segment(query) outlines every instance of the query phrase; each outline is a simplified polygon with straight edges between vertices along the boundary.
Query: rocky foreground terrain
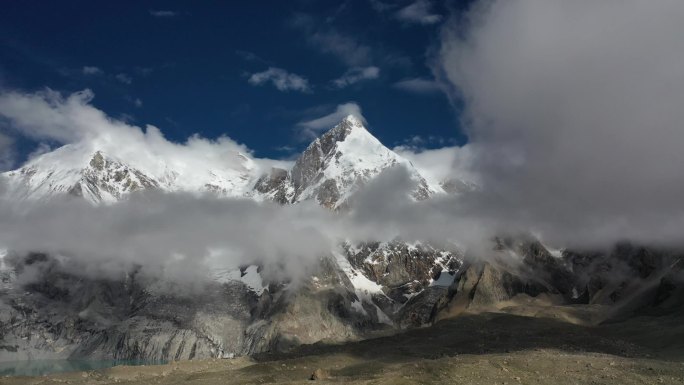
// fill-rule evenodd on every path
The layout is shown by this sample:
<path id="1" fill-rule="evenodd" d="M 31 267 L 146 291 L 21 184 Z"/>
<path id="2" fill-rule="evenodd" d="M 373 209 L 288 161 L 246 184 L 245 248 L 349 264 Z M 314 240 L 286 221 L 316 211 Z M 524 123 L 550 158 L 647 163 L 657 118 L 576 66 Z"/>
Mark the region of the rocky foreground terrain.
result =
<path id="1" fill-rule="evenodd" d="M 252 358 L 218 359 L 174 362 L 166 365 L 148 366 L 122 366 L 94 371 L 57 374 L 40 377 L 8 377 L 0 379 L 1 384 L 239 384 L 351 383 L 356 384 L 645 384 L 684 384 L 684 326 L 678 316 L 660 317 L 646 316 L 634 318 L 628 321 L 597 326 L 583 326 L 562 321 L 564 312 L 593 311 L 585 305 L 546 309 L 556 314 L 557 318 L 534 318 L 501 313 L 470 314 L 438 322 L 434 326 L 412 330 L 403 334 L 340 345 L 319 344 L 301 347 L 285 354 L 258 355 Z"/>

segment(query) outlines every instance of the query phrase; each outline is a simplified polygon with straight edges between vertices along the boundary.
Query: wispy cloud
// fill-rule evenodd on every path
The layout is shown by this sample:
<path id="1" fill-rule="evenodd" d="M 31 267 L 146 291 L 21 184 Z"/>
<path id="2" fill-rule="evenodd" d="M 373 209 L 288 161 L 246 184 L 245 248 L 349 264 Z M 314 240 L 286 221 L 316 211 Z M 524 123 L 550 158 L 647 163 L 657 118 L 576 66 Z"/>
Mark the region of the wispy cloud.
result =
<path id="1" fill-rule="evenodd" d="M 369 2 L 371 6 L 375 11 L 380 12 L 385 12 L 396 8 L 398 4 L 394 4 L 390 2 L 386 2 L 379 0 L 369 0 Z"/>
<path id="2" fill-rule="evenodd" d="M 355 38 L 350 35 L 341 32 L 326 23 L 322 23 L 318 21 L 310 15 L 298 13 L 291 20 L 291 25 L 303 31 L 309 44 L 318 49 L 320 52 L 332 55 L 336 57 L 345 64 L 349 66 L 368 66 L 372 61 L 372 51 L 370 47 L 360 42 Z"/>
<path id="3" fill-rule="evenodd" d="M 271 63 L 269 61 L 250 51 L 240 50 L 236 50 L 235 53 L 236 55 L 244 60 L 249 62 L 260 63 L 268 65 Z"/>
<path id="4" fill-rule="evenodd" d="M 82 69 L 82 73 L 85 75 L 100 75 L 104 73 L 99 67 L 93 66 L 84 66 Z"/>
<path id="5" fill-rule="evenodd" d="M 306 120 L 300 121 L 297 125 L 300 129 L 303 138 L 307 139 L 318 136 L 321 132 L 329 129 L 333 127 L 348 115 L 352 115 L 364 122 L 366 121 L 362 114 L 360 106 L 355 102 L 350 102 L 338 105 L 334 111 L 323 116 Z"/>
<path id="6" fill-rule="evenodd" d="M 399 81 L 393 84 L 394 88 L 404 91 L 419 94 L 431 94 L 440 92 L 440 88 L 436 81 L 427 79 L 419 78 L 411 78 Z"/>
<path id="7" fill-rule="evenodd" d="M 131 83 L 132 85 L 132 78 L 128 75 L 124 73 L 120 73 L 115 76 L 115 79 L 122 83 L 130 85 Z"/>
<path id="8" fill-rule="evenodd" d="M 169 10 L 150 10 L 149 12 L 151 16 L 159 18 L 171 18 L 177 16 L 178 16 L 178 12 L 173 11 Z"/>
<path id="9" fill-rule="evenodd" d="M 283 69 L 274 67 L 270 67 L 265 71 L 254 73 L 249 77 L 248 82 L 253 85 L 257 86 L 270 83 L 280 91 L 286 92 L 288 91 L 311 92 L 311 88 L 307 79 L 299 75 L 291 73 Z"/>
<path id="10" fill-rule="evenodd" d="M 343 88 L 365 80 L 369 80 L 378 78 L 380 73 L 380 68 L 373 66 L 367 67 L 356 67 L 352 68 L 347 71 L 339 78 L 333 80 L 333 84 L 338 88 Z"/>
<path id="11" fill-rule="evenodd" d="M 433 4 L 428 0 L 418 0 L 413 3 L 401 9 L 396 13 L 396 17 L 400 20 L 407 23 L 414 23 L 426 25 L 434 24 L 439 22 L 442 20 L 442 16 L 432 11 Z"/>

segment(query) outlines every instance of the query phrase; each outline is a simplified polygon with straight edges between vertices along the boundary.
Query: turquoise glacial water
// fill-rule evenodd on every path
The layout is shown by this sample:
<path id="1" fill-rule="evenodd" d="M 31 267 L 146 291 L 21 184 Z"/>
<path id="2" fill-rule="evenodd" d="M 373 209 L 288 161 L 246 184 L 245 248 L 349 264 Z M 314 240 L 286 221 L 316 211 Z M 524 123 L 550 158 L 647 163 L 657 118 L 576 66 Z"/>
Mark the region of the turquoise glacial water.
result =
<path id="1" fill-rule="evenodd" d="M 40 376 L 46 374 L 77 371 L 87 371 L 112 367 L 119 365 L 148 365 L 165 364 L 166 362 L 153 361 L 155 362 L 137 360 L 30 360 L 26 361 L 22 361 L 0 362 L 0 376 Z"/>

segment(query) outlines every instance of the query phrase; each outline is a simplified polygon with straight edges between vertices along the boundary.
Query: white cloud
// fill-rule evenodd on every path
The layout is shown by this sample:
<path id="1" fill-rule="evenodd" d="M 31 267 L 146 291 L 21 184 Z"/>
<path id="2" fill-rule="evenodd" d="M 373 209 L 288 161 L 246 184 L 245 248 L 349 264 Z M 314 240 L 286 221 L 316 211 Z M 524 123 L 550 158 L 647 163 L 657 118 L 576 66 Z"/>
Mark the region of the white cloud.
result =
<path id="1" fill-rule="evenodd" d="M 411 78 L 409 79 L 405 79 L 394 83 L 393 87 L 400 90 L 413 93 L 420 94 L 426 94 L 437 93 L 441 91 L 439 85 L 436 81 L 420 78 Z"/>
<path id="2" fill-rule="evenodd" d="M 159 18 L 169 18 L 174 17 L 178 15 L 178 12 L 167 10 L 150 10 L 149 12 L 151 16 Z"/>
<path id="3" fill-rule="evenodd" d="M 408 145 L 392 148 L 396 153 L 409 160 L 428 181 L 435 184 L 451 179 L 457 179 L 466 182 L 478 184 L 479 180 L 476 174 L 471 171 L 472 168 L 473 156 L 469 146 L 458 147 L 458 146 L 438 148 L 430 150 Z"/>
<path id="4" fill-rule="evenodd" d="M 432 12 L 432 3 L 428 0 L 418 0 L 413 3 L 401 9 L 396 13 L 396 17 L 400 20 L 409 23 L 416 23 L 426 25 L 434 24 L 439 22 L 442 20 L 442 16 Z"/>
<path id="5" fill-rule="evenodd" d="M 120 73 L 115 76 L 115 79 L 122 83 L 129 85 L 132 84 L 132 78 L 128 75 L 124 73 Z"/>
<path id="6" fill-rule="evenodd" d="M 53 141 L 63 144 L 77 145 L 114 154 L 138 166 L 153 175 L 163 175 L 164 166 L 154 159 L 166 159 L 174 165 L 174 169 L 185 170 L 213 168 L 218 170 L 230 167 L 240 167 L 241 162 L 237 154 L 242 153 L 251 156 L 252 150 L 223 135 L 215 140 L 203 138 L 196 134 L 191 136 L 183 143 L 176 143 L 167 140 L 158 128 L 148 125 L 144 129 L 110 117 L 100 110 L 92 106 L 91 101 L 94 95 L 89 89 L 63 97 L 60 93 L 50 90 L 35 93 L 5 92 L 0 94 L 0 114 L 17 134 L 39 141 Z M 278 162 L 265 159 L 254 159 L 258 166 L 263 164 L 267 169 L 272 164 Z"/>
<path id="7" fill-rule="evenodd" d="M 103 72 L 99 67 L 91 66 L 84 66 L 82 70 L 83 74 L 86 75 L 99 75 L 103 74 Z"/>
<path id="8" fill-rule="evenodd" d="M 140 98 L 136 98 L 133 102 L 135 106 L 139 108 L 143 106 L 143 103 L 141 99 Z"/>
<path id="9" fill-rule="evenodd" d="M 299 122 L 298 125 L 303 131 L 304 137 L 315 137 L 322 131 L 328 130 L 333 127 L 348 115 L 353 115 L 365 123 L 365 119 L 361 113 L 361 109 L 357 103 L 353 102 L 349 102 L 347 103 L 338 105 L 335 110 L 335 111 L 324 116 Z"/>
<path id="10" fill-rule="evenodd" d="M 266 71 L 255 73 L 249 77 L 248 82 L 253 85 L 262 85 L 266 83 L 270 83 L 281 91 L 288 91 L 311 92 L 311 88 L 307 79 L 301 76 L 291 73 L 290 73 L 283 69 L 274 67 L 269 67 Z"/>
<path id="11" fill-rule="evenodd" d="M 338 88 L 344 88 L 350 85 L 357 83 L 361 81 L 375 79 L 379 77 L 380 69 L 374 66 L 367 67 L 355 67 L 350 69 L 343 74 L 340 78 L 333 80 L 333 84 Z"/>
<path id="12" fill-rule="evenodd" d="M 31 160 L 51 151 L 52 149 L 50 145 L 44 142 L 39 142 L 35 149 L 28 154 L 28 160 Z"/>
<path id="13" fill-rule="evenodd" d="M 684 165 L 684 110 L 680 107 L 684 96 L 684 25 L 684 2 L 671 0 L 652 2 L 638 1 L 495 0 L 480 2 L 474 7 L 466 24 L 455 19 L 443 30 L 438 73 L 454 99 L 465 103 L 465 122 L 476 157 L 476 165 L 483 177 L 483 188 L 493 198 L 484 204 L 497 211 L 501 223 L 536 229 L 540 233 L 562 240 L 607 242 L 622 239 L 681 242 L 681 230 L 684 217 L 682 169 Z"/>

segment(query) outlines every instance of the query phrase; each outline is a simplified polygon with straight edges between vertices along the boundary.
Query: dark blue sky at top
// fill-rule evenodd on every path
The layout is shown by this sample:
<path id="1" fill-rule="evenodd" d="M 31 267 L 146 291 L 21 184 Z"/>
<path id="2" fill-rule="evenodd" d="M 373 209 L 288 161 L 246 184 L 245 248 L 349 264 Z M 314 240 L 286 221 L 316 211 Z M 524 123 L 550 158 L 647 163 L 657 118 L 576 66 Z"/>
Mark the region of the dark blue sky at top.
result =
<path id="1" fill-rule="evenodd" d="M 112 117 L 126 119 L 139 126 L 154 124 L 171 140 L 182 141 L 194 132 L 211 139 L 224 134 L 254 150 L 259 157 L 285 158 L 309 144 L 297 132 L 296 122 L 327 115 L 339 104 L 352 101 L 359 104 L 373 134 L 391 148 L 416 135 L 426 138 L 425 146 L 434 147 L 465 142 L 457 112 L 443 93 L 418 94 L 396 89 L 393 84 L 403 79 L 418 78 L 432 79 L 427 53 L 437 48 L 441 23 L 425 24 L 403 22 L 396 17 L 397 9 L 412 4 L 410 0 L 397 2 L 394 8 L 378 12 L 369 0 L 337 1 L 173 1 L 157 2 L 135 1 L 3 1 L 0 5 L 0 88 L 32 92 L 48 87 L 66 94 L 89 87 L 95 94 L 94 105 Z M 309 79 L 313 92 L 281 91 L 269 84 L 255 86 L 247 82 L 250 74 L 263 71 L 270 67 L 277 67 Z M 376 66 L 381 70 L 378 78 L 360 82 L 338 90 L 330 83 L 354 66 Z M 360 58 L 331 53 L 331 48 L 311 37 L 316 34 L 325 37 L 332 36 L 366 51 Z M 464 4 L 457 3 L 434 3 L 432 11 L 446 19 Z M 103 73 L 87 75 L 82 72 L 85 66 L 98 67 Z M 33 144 L 24 140 L 19 143 L 27 154 Z M 173 16 L 154 16 L 152 11 L 171 11 Z"/>

